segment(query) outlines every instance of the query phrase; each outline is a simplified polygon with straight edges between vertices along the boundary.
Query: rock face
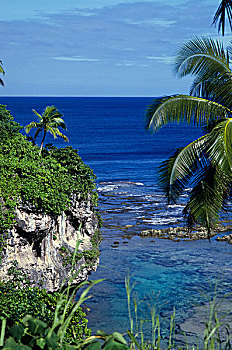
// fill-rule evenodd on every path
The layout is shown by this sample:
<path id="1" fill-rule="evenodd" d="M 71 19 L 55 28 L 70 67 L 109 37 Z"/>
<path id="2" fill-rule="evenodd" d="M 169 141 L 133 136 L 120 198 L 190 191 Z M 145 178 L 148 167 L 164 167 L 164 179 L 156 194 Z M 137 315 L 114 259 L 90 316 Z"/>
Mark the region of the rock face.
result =
<path id="1" fill-rule="evenodd" d="M 92 249 L 91 239 L 95 235 L 98 229 L 98 219 L 90 198 L 85 201 L 81 200 L 76 193 L 72 197 L 69 209 L 61 215 L 57 217 L 37 211 L 32 206 L 22 203 L 16 208 L 16 218 L 17 224 L 9 232 L 7 243 L 2 260 L 0 270 L 0 279 L 7 279 L 7 272 L 12 262 L 17 261 L 18 267 L 28 274 L 30 279 L 34 285 L 41 285 L 49 291 L 53 291 L 58 290 L 64 281 L 69 279 L 71 266 L 70 263 L 64 263 L 64 255 L 62 255 L 62 250 L 71 257 L 75 249 L 78 240 L 81 242 L 78 249 L 78 253 Z M 81 269 L 73 283 L 78 283 L 86 279 L 90 272 L 94 267 L 80 267 L 87 264 L 83 256 L 77 263 L 75 267 L 75 271 Z M 93 263 L 97 266 L 98 260 Z"/>

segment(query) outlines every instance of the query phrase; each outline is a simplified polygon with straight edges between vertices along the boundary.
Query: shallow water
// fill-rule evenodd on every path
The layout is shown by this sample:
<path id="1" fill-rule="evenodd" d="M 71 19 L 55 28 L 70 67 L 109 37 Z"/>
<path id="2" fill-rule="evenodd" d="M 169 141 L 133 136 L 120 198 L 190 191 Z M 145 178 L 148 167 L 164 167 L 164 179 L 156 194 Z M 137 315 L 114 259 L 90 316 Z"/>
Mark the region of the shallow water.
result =
<path id="1" fill-rule="evenodd" d="M 187 192 L 181 199 L 178 205 L 167 205 L 162 195 L 155 186 L 151 186 L 140 183 L 118 181 L 99 184 L 100 207 L 103 219 L 101 253 L 100 264 L 97 270 L 90 278 L 97 279 L 103 278 L 107 279 L 96 287 L 93 298 L 86 304 L 91 310 L 88 315 L 89 325 L 95 333 L 98 329 L 103 329 L 108 332 L 119 331 L 123 333 L 129 328 L 127 304 L 125 286 L 125 276 L 129 273 L 132 283 L 137 282 L 134 291 L 139 300 L 146 300 L 140 304 L 139 318 L 150 319 L 150 309 L 147 302 L 151 305 L 155 304 L 161 317 L 163 329 L 163 336 L 167 338 L 170 319 L 174 306 L 176 311 L 176 325 L 181 324 L 193 314 L 193 308 L 208 301 L 213 294 L 214 284 L 218 283 L 218 296 L 222 297 L 226 293 L 231 293 L 232 271 L 232 246 L 227 243 L 216 241 L 214 237 L 210 242 L 207 240 L 174 242 L 170 240 L 162 240 L 157 238 L 141 237 L 136 236 L 141 230 L 151 228 L 163 228 L 183 224 L 182 215 L 182 209 L 186 199 Z M 145 335 L 149 338 L 151 334 L 149 321 L 144 326 Z M 191 337 L 190 342 L 196 342 L 196 338 Z"/>
<path id="2" fill-rule="evenodd" d="M 105 278 L 106 280 L 98 285 L 93 292 L 93 298 L 86 304 L 91 310 L 88 316 L 90 326 L 94 332 L 98 329 L 103 329 L 108 332 L 117 331 L 125 332 L 129 328 L 126 295 L 124 284 L 125 277 L 129 271 L 132 282 L 137 282 L 134 291 L 140 300 L 150 296 L 152 305 L 157 301 L 157 308 L 163 318 L 163 328 L 168 329 L 169 319 L 175 305 L 176 311 L 176 324 L 181 323 L 192 314 L 192 307 L 203 304 L 214 290 L 214 281 L 219 281 L 218 296 L 231 291 L 232 273 L 232 246 L 226 243 L 219 243 L 214 240 L 210 242 L 206 240 L 196 241 L 175 242 L 168 240 L 134 237 L 129 240 L 121 237 L 115 232 L 105 237 L 101 245 L 101 252 L 100 265 L 95 273 L 90 277 L 94 279 Z M 145 301 L 140 307 L 140 317 L 149 319 L 149 308 Z M 149 336 L 149 326 L 147 326 L 146 335 Z M 120 244 L 114 244 L 115 240 Z M 203 294 L 207 295 L 206 299 Z"/>

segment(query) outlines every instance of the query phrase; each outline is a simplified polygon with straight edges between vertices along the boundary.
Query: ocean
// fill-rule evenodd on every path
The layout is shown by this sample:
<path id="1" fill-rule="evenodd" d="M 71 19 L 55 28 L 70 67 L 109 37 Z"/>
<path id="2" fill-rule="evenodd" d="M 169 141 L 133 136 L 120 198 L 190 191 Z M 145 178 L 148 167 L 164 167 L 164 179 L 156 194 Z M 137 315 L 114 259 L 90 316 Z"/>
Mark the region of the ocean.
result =
<path id="1" fill-rule="evenodd" d="M 20 124 L 25 125 L 37 118 L 33 113 L 32 108 L 41 113 L 46 106 L 54 105 L 62 112 L 68 128 L 67 133 L 70 145 L 78 149 L 82 158 L 94 171 L 97 176 L 97 187 L 99 195 L 99 206 L 103 221 L 100 264 L 96 272 L 91 273 L 90 279 L 104 278 L 105 281 L 96 286 L 92 292 L 93 296 L 85 305 L 90 327 L 95 331 L 102 328 L 107 332 L 119 331 L 124 332 L 129 328 L 127 304 L 124 280 L 128 273 L 134 286 L 134 292 L 139 301 L 139 317 L 149 320 L 150 304 L 156 305 L 162 320 L 163 327 L 167 329 L 169 318 L 175 306 L 177 326 L 191 318 L 197 305 L 202 305 L 212 296 L 214 282 L 218 282 L 218 294 L 231 293 L 232 271 L 232 247 L 227 243 L 210 240 L 172 242 L 174 241 L 138 237 L 136 233 L 148 228 L 163 228 L 183 224 L 182 211 L 188 195 L 188 188 L 177 205 L 167 205 L 164 197 L 157 184 L 157 169 L 160 163 L 167 158 L 175 148 L 185 145 L 201 135 L 201 131 L 193 126 L 172 124 L 165 127 L 154 135 L 146 131 L 144 118 L 147 106 L 152 103 L 152 98 L 134 98 L 42 97 L 0 97 L 0 103 L 6 105 L 14 117 Z M 54 140 L 49 136 L 45 142 L 52 142 L 59 147 L 66 147 L 65 142 L 61 139 Z M 150 337 L 150 324 L 146 321 L 144 327 L 146 336 Z"/>

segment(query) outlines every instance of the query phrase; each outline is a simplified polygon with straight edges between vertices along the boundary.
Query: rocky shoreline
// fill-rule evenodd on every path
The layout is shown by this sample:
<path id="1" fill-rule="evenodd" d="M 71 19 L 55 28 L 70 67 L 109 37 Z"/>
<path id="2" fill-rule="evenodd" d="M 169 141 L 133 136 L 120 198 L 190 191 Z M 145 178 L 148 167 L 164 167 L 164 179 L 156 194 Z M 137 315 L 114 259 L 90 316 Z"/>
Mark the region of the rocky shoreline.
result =
<path id="1" fill-rule="evenodd" d="M 152 229 L 141 231 L 138 236 L 145 237 L 156 237 L 162 239 L 167 239 L 175 241 L 186 240 L 190 240 L 190 241 L 202 239 L 208 239 L 208 235 L 206 229 L 200 226 L 196 226 L 192 231 L 189 231 L 187 227 L 171 227 L 163 229 Z M 211 233 L 211 237 L 224 233 L 228 232 L 232 230 L 232 224 L 226 224 L 228 225 L 219 224 Z M 232 234 L 221 237 L 217 237 L 216 240 L 219 241 L 226 241 L 232 245 Z"/>

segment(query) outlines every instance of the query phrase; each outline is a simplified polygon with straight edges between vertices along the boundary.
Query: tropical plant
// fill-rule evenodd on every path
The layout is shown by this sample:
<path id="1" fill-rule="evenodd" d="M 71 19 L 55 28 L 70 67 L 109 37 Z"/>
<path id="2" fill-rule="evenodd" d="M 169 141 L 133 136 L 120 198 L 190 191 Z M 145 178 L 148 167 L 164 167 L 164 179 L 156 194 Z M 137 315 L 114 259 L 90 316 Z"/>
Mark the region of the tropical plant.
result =
<path id="1" fill-rule="evenodd" d="M 176 202 L 187 186 L 192 186 L 189 200 L 184 210 L 189 226 L 195 223 L 199 223 L 207 228 L 209 238 L 212 227 L 218 222 L 220 216 L 231 193 L 232 177 L 232 145 L 231 141 L 232 135 L 232 73 L 230 67 L 230 62 L 232 54 L 232 42 L 226 50 L 221 43 L 208 38 L 196 38 L 189 41 L 182 47 L 177 56 L 174 67 L 177 74 L 182 77 L 189 74 L 196 76 L 190 90 L 190 95 L 178 95 L 161 97 L 154 100 L 153 104 L 148 108 L 146 116 L 147 120 L 147 127 L 156 131 L 167 123 L 176 122 L 183 122 L 205 128 L 205 134 L 185 147 L 179 149 L 166 161 L 161 164 L 159 171 L 159 178 L 161 186 L 170 202 Z"/>
<path id="2" fill-rule="evenodd" d="M 54 320 L 50 326 L 44 318 L 36 318 L 28 314 L 6 333 L 8 319 L 1 318 L 0 349 L 10 350 L 13 349 L 19 349 L 69 350 L 148 350 L 152 349 L 156 350 L 203 349 L 201 350 L 231 349 L 231 339 L 230 328 L 227 319 L 230 314 L 230 310 L 225 309 L 224 301 L 228 303 L 227 299 L 218 299 L 217 290 L 215 288 L 213 296 L 206 296 L 207 303 L 205 312 L 206 320 L 203 334 L 197 334 L 197 345 L 188 345 L 186 334 L 177 329 L 175 322 L 175 308 L 173 313 L 170 317 L 170 328 L 166 329 L 162 327 L 162 320 L 155 307 L 150 305 L 150 320 L 138 318 L 138 308 L 141 302 L 137 303 L 137 299 L 132 293 L 134 284 L 132 285 L 128 276 L 125 281 L 128 305 L 129 318 L 130 328 L 127 332 L 127 341 L 122 334 L 115 332 L 108 334 L 101 330 L 97 331 L 95 335 L 89 336 L 87 338 L 77 339 L 70 343 L 66 341 L 64 335 L 74 311 L 83 302 L 89 298 L 88 292 L 97 283 L 101 281 L 83 282 L 81 286 L 87 286 L 82 293 L 78 301 L 73 304 L 71 309 L 66 307 L 70 304 L 76 289 L 75 287 L 70 295 L 67 288 L 61 295 L 56 304 Z M 149 324 L 151 328 L 150 336 L 146 340 L 143 327 L 145 322 Z M 186 340 L 183 342 L 183 335 Z"/>
<path id="3" fill-rule="evenodd" d="M 4 247 L 6 243 L 9 230 L 15 223 L 15 209 L 18 205 L 20 199 L 37 209 L 56 216 L 69 208 L 71 196 L 78 194 L 80 200 L 91 200 L 95 206 L 97 206 L 98 198 L 96 191 L 95 181 L 96 177 L 90 167 L 86 165 L 78 154 L 78 151 L 69 146 L 64 148 L 48 147 L 43 149 L 43 162 L 38 155 L 38 147 L 29 142 L 20 132 L 23 127 L 17 123 L 3 105 L 0 105 L 0 166 L 1 170 L 0 175 L 0 262 Z M 96 251 L 95 260 L 99 253 L 96 243 L 91 251 L 91 255 Z"/>
<path id="4" fill-rule="evenodd" d="M 225 33 L 226 19 L 226 15 L 227 13 L 230 28 L 232 31 L 232 0 L 222 0 L 214 16 L 212 25 L 216 25 L 217 21 L 218 23 L 218 33 L 221 30 L 223 37 Z"/>
<path id="5" fill-rule="evenodd" d="M 2 66 L 2 61 L 0 61 L 0 74 L 6 75 L 5 74 L 5 72 Z M 0 83 L 3 87 L 4 86 L 4 82 L 0 77 Z"/>
<path id="6" fill-rule="evenodd" d="M 32 128 L 36 128 L 37 129 L 34 136 L 34 142 L 37 137 L 39 133 L 43 130 L 43 136 L 40 147 L 40 153 L 41 153 L 47 132 L 51 133 L 55 139 L 58 135 L 59 136 L 64 139 L 65 142 L 69 141 L 68 140 L 67 136 L 66 136 L 60 132 L 59 127 L 60 127 L 65 130 L 67 130 L 67 126 L 62 118 L 63 115 L 58 111 L 56 107 L 52 106 L 47 106 L 44 111 L 42 115 L 42 117 L 39 113 L 33 109 L 33 112 L 38 116 L 39 120 L 39 122 L 32 122 L 26 126 L 25 127 L 26 134 L 30 132 Z"/>
<path id="7" fill-rule="evenodd" d="M 7 322 L 6 335 L 9 335 L 9 328 L 13 327 L 19 324 L 26 315 L 37 318 L 42 316 L 45 323 L 50 327 L 52 326 L 54 318 L 57 303 L 61 296 L 61 292 L 50 293 L 43 289 L 31 286 L 31 283 L 27 274 L 23 270 L 19 268 L 17 262 L 14 261 L 8 271 L 8 276 L 9 280 L 5 282 L 0 281 L 0 318 L 6 318 Z M 65 341 L 72 343 L 88 336 L 90 336 L 91 331 L 87 326 L 88 320 L 84 317 L 87 317 L 80 306 L 74 313 L 68 327 L 65 332 Z M 66 312 L 68 315 L 72 310 L 73 304 L 71 302 Z M 59 316 L 63 313 L 64 309 L 63 305 L 59 310 Z"/>

